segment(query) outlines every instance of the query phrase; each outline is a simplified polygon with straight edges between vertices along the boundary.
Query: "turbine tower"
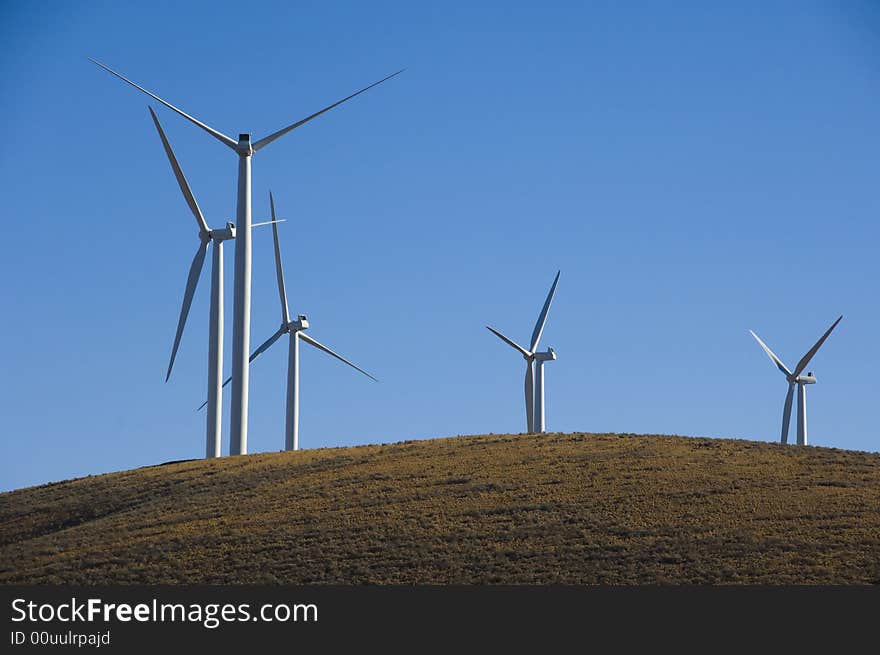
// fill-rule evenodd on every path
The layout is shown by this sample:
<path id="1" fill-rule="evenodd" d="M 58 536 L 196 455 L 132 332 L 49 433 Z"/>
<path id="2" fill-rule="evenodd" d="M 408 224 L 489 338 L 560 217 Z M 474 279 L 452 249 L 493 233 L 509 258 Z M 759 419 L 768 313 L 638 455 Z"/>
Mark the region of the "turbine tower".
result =
<path id="1" fill-rule="evenodd" d="M 550 347 L 546 352 L 536 352 L 546 322 L 550 306 L 552 302 L 561 272 L 558 271 L 534 328 L 531 338 L 529 350 L 523 347 L 494 328 L 486 326 L 490 331 L 519 352 L 526 361 L 525 381 L 524 386 L 527 428 L 527 432 L 534 432 L 543 433 L 545 429 L 544 378 L 543 366 L 545 362 L 557 359 L 555 351 Z M 535 368 L 538 373 L 535 377 Z"/>
<path id="2" fill-rule="evenodd" d="M 285 334 L 289 334 L 288 374 L 285 429 L 285 450 L 298 450 L 299 384 L 299 341 L 301 340 L 345 363 L 375 381 L 373 376 L 305 333 L 309 326 L 306 315 L 298 315 L 297 320 L 291 320 L 289 314 L 275 213 L 274 200 L 270 191 L 270 203 L 272 219 L 277 282 L 281 307 L 281 327 L 253 352 L 248 361 L 252 362 Z M 230 378 L 224 382 L 223 387 L 229 382 Z"/>
<path id="3" fill-rule="evenodd" d="M 813 384 L 817 381 L 812 372 L 802 375 L 802 373 L 810 361 L 843 317 L 842 314 L 804 356 L 798 363 L 793 372 L 788 368 L 758 336 L 754 331 L 749 331 L 780 371 L 785 375 L 789 385 L 784 404 L 781 435 L 781 443 L 786 444 L 787 442 L 793 396 L 796 388 L 798 393 L 797 400 L 797 445 L 808 445 L 806 409 L 806 385 Z"/>
<path id="4" fill-rule="evenodd" d="M 161 125 L 152 107 L 148 107 L 154 123 L 180 188 L 188 205 L 196 220 L 199 230 L 198 236 L 200 243 L 190 267 L 170 359 L 165 379 L 166 383 L 170 377 L 199 278 L 203 267 L 209 242 L 213 244 L 212 256 L 211 293 L 209 321 L 207 426 L 206 431 L 206 457 L 221 457 L 221 428 L 222 406 L 221 387 L 223 348 L 223 241 L 235 239 L 236 231 L 234 225 L 228 221 L 225 229 L 212 230 L 208 226 Z M 255 227 L 269 223 L 262 223 L 251 226 Z"/>
<path id="5" fill-rule="evenodd" d="M 251 158 L 255 153 L 279 138 L 326 112 L 397 75 L 403 70 L 398 71 L 328 106 L 253 143 L 249 133 L 240 133 L 237 141 L 207 125 L 101 63 L 90 58 L 93 63 L 156 100 L 202 129 L 235 152 L 238 157 L 238 180 L 236 224 L 237 228 L 234 269 L 233 341 L 232 350 L 232 402 L 230 416 L 230 452 L 234 455 L 247 453 L 248 387 L 248 353 L 250 346 L 251 263 Z"/>

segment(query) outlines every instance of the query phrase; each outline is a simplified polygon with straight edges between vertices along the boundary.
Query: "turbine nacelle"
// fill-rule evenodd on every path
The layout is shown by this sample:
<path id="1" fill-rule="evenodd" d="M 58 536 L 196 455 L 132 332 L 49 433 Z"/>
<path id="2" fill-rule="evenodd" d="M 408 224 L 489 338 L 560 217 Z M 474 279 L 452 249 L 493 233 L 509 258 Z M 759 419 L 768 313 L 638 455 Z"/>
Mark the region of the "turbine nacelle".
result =
<path id="1" fill-rule="evenodd" d="M 548 347 L 548 350 L 545 352 L 538 352 L 534 354 L 535 360 L 543 362 L 546 361 L 553 361 L 557 359 L 557 355 L 552 347 Z"/>
<path id="2" fill-rule="evenodd" d="M 286 326 L 288 332 L 293 333 L 306 330 L 309 328 L 309 323 L 306 315 L 298 315 L 297 319 L 290 321 Z"/>
<path id="3" fill-rule="evenodd" d="M 808 372 L 807 375 L 803 375 L 797 376 L 793 381 L 800 384 L 815 384 L 817 381 L 812 372 Z"/>
<path id="4" fill-rule="evenodd" d="M 228 221 L 225 229 L 217 229 L 209 231 L 207 236 L 216 243 L 217 242 L 234 239 L 236 235 L 236 229 L 234 224 Z"/>
<path id="5" fill-rule="evenodd" d="M 255 151 L 251 143 L 251 135 L 248 133 L 239 134 L 239 139 L 235 149 L 240 156 L 249 157 L 253 155 Z"/>

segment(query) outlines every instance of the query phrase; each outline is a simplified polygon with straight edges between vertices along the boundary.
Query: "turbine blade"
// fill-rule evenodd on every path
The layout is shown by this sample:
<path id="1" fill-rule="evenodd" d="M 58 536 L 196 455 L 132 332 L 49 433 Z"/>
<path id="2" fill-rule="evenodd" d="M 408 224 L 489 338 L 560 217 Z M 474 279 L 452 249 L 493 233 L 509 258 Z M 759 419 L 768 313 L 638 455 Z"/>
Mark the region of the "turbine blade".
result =
<path id="1" fill-rule="evenodd" d="M 561 271 L 558 271 L 547 297 L 535 326 L 530 343 L 530 351 L 535 352 L 543 331 L 546 321 L 550 306 L 552 302 L 560 275 Z"/>
<path id="2" fill-rule="evenodd" d="M 289 312 L 286 294 L 278 233 L 277 228 L 275 209 L 273 196 L 270 190 L 270 206 L 273 223 L 272 223 L 277 282 L 281 304 L 282 318 L 285 324 L 290 322 Z"/>
<path id="3" fill-rule="evenodd" d="M 304 332 L 300 331 L 298 335 L 302 340 L 340 360 L 373 380 L 379 382 L 376 378 L 350 361 L 346 359 L 320 343 Z"/>
<path id="4" fill-rule="evenodd" d="M 277 219 L 279 220 L 274 220 L 261 222 L 257 223 L 252 223 L 251 228 L 285 222 L 287 222 L 287 219 Z"/>
<path id="5" fill-rule="evenodd" d="M 180 188 L 185 198 L 187 203 L 196 219 L 201 232 L 207 234 L 210 230 L 196 201 L 189 185 L 180 167 L 176 157 L 152 107 L 148 107 L 151 115 Z"/>
<path id="6" fill-rule="evenodd" d="M 234 150 L 237 150 L 237 141 L 214 129 L 203 123 L 171 104 L 101 63 L 90 57 L 89 60 L 108 72 L 151 97 L 177 113 L 202 129 L 220 141 Z"/>
<path id="7" fill-rule="evenodd" d="M 843 317 L 842 314 L 822 336 L 810 350 L 805 355 L 798 363 L 793 374 L 797 376 L 805 369 L 809 362 Z"/>
<path id="8" fill-rule="evenodd" d="M 404 68 L 330 105 L 307 117 L 280 130 L 254 143 L 252 147 L 255 152 L 291 131 L 338 106 L 374 87 L 392 78 L 404 71 Z"/>
<path id="9" fill-rule="evenodd" d="M 286 325 L 281 327 L 278 331 L 271 336 L 252 353 L 249 358 L 249 363 L 252 362 L 276 342 L 283 334 L 287 333 Z M 226 382 L 224 382 L 225 387 Z"/>
<path id="10" fill-rule="evenodd" d="M 274 344 L 286 331 L 285 326 L 283 326 L 250 355 L 249 362 L 253 362 L 256 358 Z M 225 380 L 220 388 L 224 388 L 231 382 L 232 378 L 231 376 Z M 207 402 L 206 400 L 196 411 L 200 410 L 206 406 Z"/>
<path id="11" fill-rule="evenodd" d="M 795 388 L 795 383 L 789 383 L 789 389 L 788 389 L 784 405 L 783 416 L 783 422 L 781 436 L 781 443 L 786 444 L 789 430 L 793 396 Z"/>
<path id="12" fill-rule="evenodd" d="M 521 353 L 525 357 L 531 357 L 531 353 L 521 346 L 512 340 L 490 326 L 486 326 L 488 330 L 489 330 L 494 334 Z"/>
<path id="13" fill-rule="evenodd" d="M 788 377 L 792 377 L 792 373 L 778 357 L 773 352 L 758 336 L 753 330 L 748 330 L 751 334 L 779 369 L 782 372 Z"/>
<path id="14" fill-rule="evenodd" d="M 208 238 L 203 238 L 201 242 L 192 262 L 189 272 L 177 328 L 165 381 L 167 382 L 170 377 L 186 321 L 204 262 L 207 250 L 208 242 Z"/>
<path id="15" fill-rule="evenodd" d="M 525 376 L 525 382 L 524 386 L 526 405 L 526 413 L 528 432 L 534 432 L 534 393 L 533 370 L 533 365 L 532 361 L 527 361 L 527 366 Z"/>

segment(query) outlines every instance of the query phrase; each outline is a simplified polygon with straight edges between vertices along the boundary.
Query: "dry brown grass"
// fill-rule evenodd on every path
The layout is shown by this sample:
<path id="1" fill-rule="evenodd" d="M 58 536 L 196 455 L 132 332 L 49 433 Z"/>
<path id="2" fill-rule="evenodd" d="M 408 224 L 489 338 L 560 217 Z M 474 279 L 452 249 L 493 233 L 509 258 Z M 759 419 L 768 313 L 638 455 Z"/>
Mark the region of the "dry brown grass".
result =
<path id="1" fill-rule="evenodd" d="M 0 583 L 118 584 L 123 583 L 613 583 L 880 583 L 880 454 L 730 440 L 606 434 L 552 434 L 463 437 L 389 445 L 276 453 L 178 463 L 68 481 L 0 494 Z"/>

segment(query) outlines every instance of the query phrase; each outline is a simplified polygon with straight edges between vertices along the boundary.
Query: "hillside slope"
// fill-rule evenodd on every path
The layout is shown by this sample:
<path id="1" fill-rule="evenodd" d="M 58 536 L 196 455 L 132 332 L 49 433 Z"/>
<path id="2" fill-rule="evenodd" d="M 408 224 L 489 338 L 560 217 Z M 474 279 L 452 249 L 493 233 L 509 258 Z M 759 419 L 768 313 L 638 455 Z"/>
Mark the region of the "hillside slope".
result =
<path id="1" fill-rule="evenodd" d="M 466 437 L 375 446 L 264 454 L 170 464 L 40 486 L 0 495 L 0 582 L 7 583 L 490 583 L 880 583 L 880 454 L 730 440 L 606 434 L 553 434 Z"/>

